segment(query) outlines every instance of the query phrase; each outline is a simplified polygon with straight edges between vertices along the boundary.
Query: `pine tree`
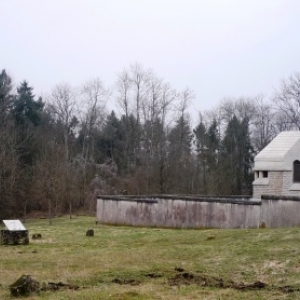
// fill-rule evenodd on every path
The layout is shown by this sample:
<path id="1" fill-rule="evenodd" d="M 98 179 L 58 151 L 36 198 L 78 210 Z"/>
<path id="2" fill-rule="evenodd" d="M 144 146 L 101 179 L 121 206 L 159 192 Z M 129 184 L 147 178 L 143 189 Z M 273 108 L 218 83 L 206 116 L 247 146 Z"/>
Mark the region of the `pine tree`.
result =
<path id="1" fill-rule="evenodd" d="M 123 157 L 124 145 L 124 133 L 121 121 L 117 118 L 113 110 L 110 115 L 108 115 L 103 128 L 100 135 L 100 138 L 98 139 L 97 146 L 101 153 L 101 161 L 105 161 L 109 159 L 115 161 L 118 167 L 122 167 L 123 160 L 122 162 Z"/>
<path id="2" fill-rule="evenodd" d="M 35 97 L 32 92 L 33 88 L 29 86 L 27 81 L 23 81 L 17 89 L 17 94 L 14 100 L 13 106 L 12 113 L 18 133 L 18 142 L 19 146 L 18 149 L 20 156 L 21 162 L 20 160 L 21 165 L 33 165 L 36 154 L 37 156 L 38 150 L 37 143 L 35 135 L 36 132 L 35 127 L 41 124 L 41 115 L 44 105 L 40 97 L 38 101 L 35 101 Z"/>
<path id="3" fill-rule="evenodd" d="M 190 193 L 192 188 L 191 175 L 191 167 L 192 161 L 191 150 L 193 134 L 192 134 L 189 122 L 184 116 L 181 116 L 176 122 L 175 126 L 171 130 L 168 137 L 169 141 L 168 150 L 168 166 L 169 186 L 168 190 L 172 193 Z"/>
<path id="4" fill-rule="evenodd" d="M 207 153 L 208 175 L 208 194 L 220 194 L 220 184 L 221 180 L 220 175 L 220 150 L 221 145 L 220 138 L 217 121 L 214 119 L 207 131 L 207 146 L 208 150 Z"/>
<path id="5" fill-rule="evenodd" d="M 30 123 L 35 126 L 39 125 L 41 122 L 41 112 L 44 106 L 41 98 L 38 99 L 38 101 L 35 101 L 35 97 L 32 92 L 33 88 L 29 86 L 27 81 L 23 81 L 17 89 L 17 95 L 14 104 L 13 114 L 17 125 L 20 126 L 28 125 Z"/>
<path id="6" fill-rule="evenodd" d="M 14 207 L 13 195 L 15 190 L 15 185 L 18 174 L 18 157 L 16 139 L 15 137 L 16 133 L 14 125 L 10 113 L 13 105 L 12 80 L 4 69 L 0 74 L 0 219 L 10 217 Z"/>
<path id="7" fill-rule="evenodd" d="M 247 119 L 245 119 L 240 122 L 234 115 L 230 121 L 229 121 L 222 144 L 222 154 L 221 159 L 222 167 L 222 171 L 223 191 L 227 194 L 242 194 L 249 193 L 249 184 L 251 180 L 250 170 L 252 161 L 252 153 L 253 151 L 250 143 L 249 130 L 249 123 Z"/>
<path id="8" fill-rule="evenodd" d="M 200 124 L 193 130 L 195 137 L 196 151 L 197 155 L 195 187 L 197 193 L 206 194 L 207 192 L 207 180 L 208 162 L 208 158 L 210 150 L 208 146 L 208 138 L 207 131 L 205 126 L 201 121 Z"/>

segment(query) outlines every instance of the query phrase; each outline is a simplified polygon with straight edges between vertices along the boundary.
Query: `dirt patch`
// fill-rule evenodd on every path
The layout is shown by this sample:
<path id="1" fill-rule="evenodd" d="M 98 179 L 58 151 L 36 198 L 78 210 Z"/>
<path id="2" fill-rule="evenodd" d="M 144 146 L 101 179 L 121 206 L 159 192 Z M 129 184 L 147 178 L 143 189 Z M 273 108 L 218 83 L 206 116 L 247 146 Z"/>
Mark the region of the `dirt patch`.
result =
<path id="1" fill-rule="evenodd" d="M 179 267 L 175 267 L 175 271 L 180 272 L 184 272 L 185 270 L 184 269 Z"/>
<path id="2" fill-rule="evenodd" d="M 30 295 L 38 293 L 41 291 L 56 291 L 62 289 L 70 289 L 75 290 L 79 289 L 79 286 L 72 285 L 60 282 L 57 283 L 51 282 L 40 284 L 37 280 L 31 279 L 33 278 L 29 275 L 22 275 L 17 281 L 13 283 L 10 287 L 11 296 L 14 297 L 30 296 Z"/>
<path id="3" fill-rule="evenodd" d="M 268 286 L 265 282 L 258 281 L 248 284 L 241 283 L 237 283 L 231 280 L 220 278 L 215 277 L 196 272 L 189 272 L 180 267 L 176 267 L 173 271 L 159 272 L 153 272 L 138 274 L 136 278 L 134 276 L 128 277 L 124 277 L 122 276 L 114 278 L 109 282 L 122 285 L 140 285 L 146 278 L 157 279 L 164 277 L 166 280 L 165 282 L 171 286 L 191 285 L 192 284 L 205 287 L 225 288 L 231 288 L 239 290 L 255 290 L 267 288 Z M 280 290 L 284 291 L 289 290 L 283 288 Z"/>
<path id="4" fill-rule="evenodd" d="M 231 288 L 241 290 L 254 290 L 266 288 L 268 286 L 266 283 L 259 281 L 250 284 L 238 283 L 234 282 L 234 281 L 222 278 L 219 278 L 202 274 L 188 272 L 182 269 L 175 268 L 176 274 L 168 279 L 168 283 L 173 286 L 174 285 L 188 285 L 193 284 L 200 285 L 205 287 L 226 288 Z"/>
<path id="5" fill-rule="evenodd" d="M 205 287 L 224 289 L 232 289 L 244 291 L 245 290 L 259 290 L 263 289 L 275 291 L 275 290 L 286 293 L 300 292 L 300 285 L 291 285 L 279 286 L 269 285 L 265 282 L 257 281 L 250 283 L 238 283 L 226 278 L 211 276 L 198 272 L 189 272 L 177 266 L 175 269 L 158 272 L 138 272 L 136 275 L 132 274 L 128 276 L 121 275 L 107 281 L 105 280 L 101 280 L 102 283 L 136 286 L 140 285 L 148 280 L 156 280 L 161 278 L 165 278 L 160 284 L 167 284 L 171 286 L 194 285 Z M 30 275 L 22 275 L 15 283 L 10 286 L 11 295 L 14 297 L 28 296 L 43 291 L 55 291 L 68 289 L 71 290 L 77 290 L 81 288 L 90 288 L 87 286 L 81 287 L 74 285 L 61 282 L 50 282 L 41 284 L 36 280 L 32 279 Z"/>
<path id="6" fill-rule="evenodd" d="M 235 284 L 231 287 L 233 288 L 241 290 L 253 290 L 266 288 L 268 285 L 266 283 L 259 281 L 257 281 L 251 284 L 245 284 L 241 283 L 239 284 Z"/>
<path id="7" fill-rule="evenodd" d="M 198 285 L 211 287 L 228 288 L 232 287 L 234 284 L 234 282 L 225 280 L 221 278 L 218 278 L 205 275 L 201 274 L 193 273 L 182 270 L 178 271 L 175 270 L 177 273 L 169 278 L 168 279 L 168 283 L 172 286 L 189 285 L 194 284 Z"/>
<path id="8" fill-rule="evenodd" d="M 143 276 L 151 278 L 159 278 L 163 277 L 163 275 L 159 273 L 147 273 Z"/>
<path id="9" fill-rule="evenodd" d="M 284 293 L 300 292 L 300 285 L 293 285 L 279 286 L 269 285 L 266 283 L 258 280 L 252 283 L 235 282 L 232 280 L 220 277 L 211 276 L 198 272 L 189 272 L 177 266 L 173 271 L 157 272 L 144 272 L 138 273 L 136 277 L 134 275 L 126 276 L 120 276 L 108 281 L 100 281 L 104 283 L 112 283 L 122 285 L 138 286 L 150 279 L 155 280 L 162 278 L 165 278 L 164 282 L 171 286 L 189 285 L 194 284 L 199 286 L 226 289 L 233 289 L 242 291 L 249 290 L 260 290 L 264 289 L 271 290 L 277 290 Z M 71 285 L 60 282 L 56 283 L 49 282 L 47 285 L 43 284 L 40 289 L 41 291 L 52 290 L 54 291 L 62 289 L 71 289 L 76 290 L 80 288 L 79 286 Z"/>
<path id="10" fill-rule="evenodd" d="M 43 291 L 47 291 L 51 290 L 52 291 L 56 291 L 62 289 L 78 290 L 80 286 L 68 284 L 60 282 L 56 283 L 52 282 L 48 282 L 47 284 L 43 284 L 40 290 Z"/>
<path id="11" fill-rule="evenodd" d="M 141 282 L 139 280 L 131 279 L 122 279 L 116 278 L 112 280 L 112 283 L 114 283 L 122 285 L 134 285 L 132 286 L 139 285 Z"/>
<path id="12" fill-rule="evenodd" d="M 300 292 L 300 286 L 292 286 L 286 285 L 288 286 L 279 287 L 278 289 L 283 292 L 285 293 Z"/>
<path id="13" fill-rule="evenodd" d="M 269 285 L 265 283 L 260 281 L 256 281 L 253 283 L 246 284 L 244 283 L 238 283 L 231 280 L 220 278 L 215 277 L 202 274 L 195 272 L 194 273 L 185 271 L 181 268 L 175 268 L 175 274 L 168 279 L 168 283 L 172 286 L 174 285 L 178 286 L 183 285 L 189 285 L 193 284 L 200 285 L 204 287 L 225 288 L 230 288 L 238 290 L 258 290 L 262 289 L 277 290 L 286 293 L 300 292 L 300 286 L 297 285 L 293 286 L 289 285 L 283 286 L 279 286 Z"/>

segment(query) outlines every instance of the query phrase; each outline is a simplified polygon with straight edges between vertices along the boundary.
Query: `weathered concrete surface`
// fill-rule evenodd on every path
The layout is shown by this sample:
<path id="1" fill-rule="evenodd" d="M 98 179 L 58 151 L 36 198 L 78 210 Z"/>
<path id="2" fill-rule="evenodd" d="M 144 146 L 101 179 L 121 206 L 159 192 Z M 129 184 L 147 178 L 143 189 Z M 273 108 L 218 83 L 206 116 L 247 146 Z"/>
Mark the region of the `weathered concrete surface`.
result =
<path id="1" fill-rule="evenodd" d="M 274 228 L 283 227 L 287 227 L 300 226 L 300 197 L 278 196 L 262 196 L 261 215 L 261 224 L 263 224 L 267 227 Z"/>
<path id="2" fill-rule="evenodd" d="M 249 228 L 258 227 L 260 223 L 260 211 L 261 201 L 251 201 L 248 196 L 243 198 L 233 197 L 215 197 L 156 195 L 150 196 L 99 196 L 97 203 L 97 221 L 101 223 L 140 226 L 151 226 L 181 228 Z"/>

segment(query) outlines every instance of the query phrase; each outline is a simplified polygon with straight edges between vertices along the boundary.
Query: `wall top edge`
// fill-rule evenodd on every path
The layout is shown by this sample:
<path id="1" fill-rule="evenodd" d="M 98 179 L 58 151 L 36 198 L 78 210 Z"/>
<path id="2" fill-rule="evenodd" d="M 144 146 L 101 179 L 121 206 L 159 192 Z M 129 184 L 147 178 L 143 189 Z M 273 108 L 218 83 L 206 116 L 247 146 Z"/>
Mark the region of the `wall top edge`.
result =
<path id="1" fill-rule="evenodd" d="M 192 194 L 150 194 L 132 195 L 112 194 L 111 195 L 103 194 L 99 194 L 98 197 L 106 197 L 113 198 L 111 197 L 118 198 L 122 197 L 125 198 L 159 198 L 176 199 L 180 198 L 181 199 L 204 199 L 202 198 L 209 199 L 243 199 L 247 200 L 252 198 L 252 196 L 248 195 L 212 195 Z"/>
<path id="2" fill-rule="evenodd" d="M 189 201 L 196 202 L 222 203 L 232 204 L 253 205 L 261 205 L 261 200 L 254 200 L 249 196 L 231 196 L 233 197 L 227 196 L 214 196 L 216 197 L 210 196 L 206 197 L 194 196 L 169 195 L 98 195 L 97 200 L 101 200 L 122 201 L 152 203 L 158 203 L 158 199 L 169 200 L 179 200 L 189 202 Z"/>
<path id="3" fill-rule="evenodd" d="M 300 201 L 300 197 L 296 196 L 292 196 L 278 195 L 261 195 L 261 199 L 262 201 L 265 200 L 272 200 L 277 201 L 281 200 L 282 201 Z"/>

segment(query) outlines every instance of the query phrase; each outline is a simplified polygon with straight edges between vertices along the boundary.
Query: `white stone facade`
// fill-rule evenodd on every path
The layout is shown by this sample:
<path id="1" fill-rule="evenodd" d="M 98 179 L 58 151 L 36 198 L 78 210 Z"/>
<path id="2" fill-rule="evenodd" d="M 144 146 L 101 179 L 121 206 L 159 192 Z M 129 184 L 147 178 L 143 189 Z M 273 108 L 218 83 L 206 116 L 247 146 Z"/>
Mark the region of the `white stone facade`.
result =
<path id="1" fill-rule="evenodd" d="M 282 132 L 265 148 L 255 157 L 254 171 L 255 173 L 255 179 L 253 183 L 253 198 L 260 199 L 262 195 L 273 195 L 280 196 L 278 195 L 291 196 L 300 196 L 300 181 L 294 177 L 295 167 L 295 162 L 300 162 L 300 131 L 291 131 L 287 132 Z"/>
<path id="2" fill-rule="evenodd" d="M 262 180 L 256 179 L 253 183 L 253 198 L 257 199 L 261 199 L 261 195 L 282 195 L 283 187 L 283 173 L 279 171 L 268 171 L 268 177 L 266 178 L 262 178 Z"/>

